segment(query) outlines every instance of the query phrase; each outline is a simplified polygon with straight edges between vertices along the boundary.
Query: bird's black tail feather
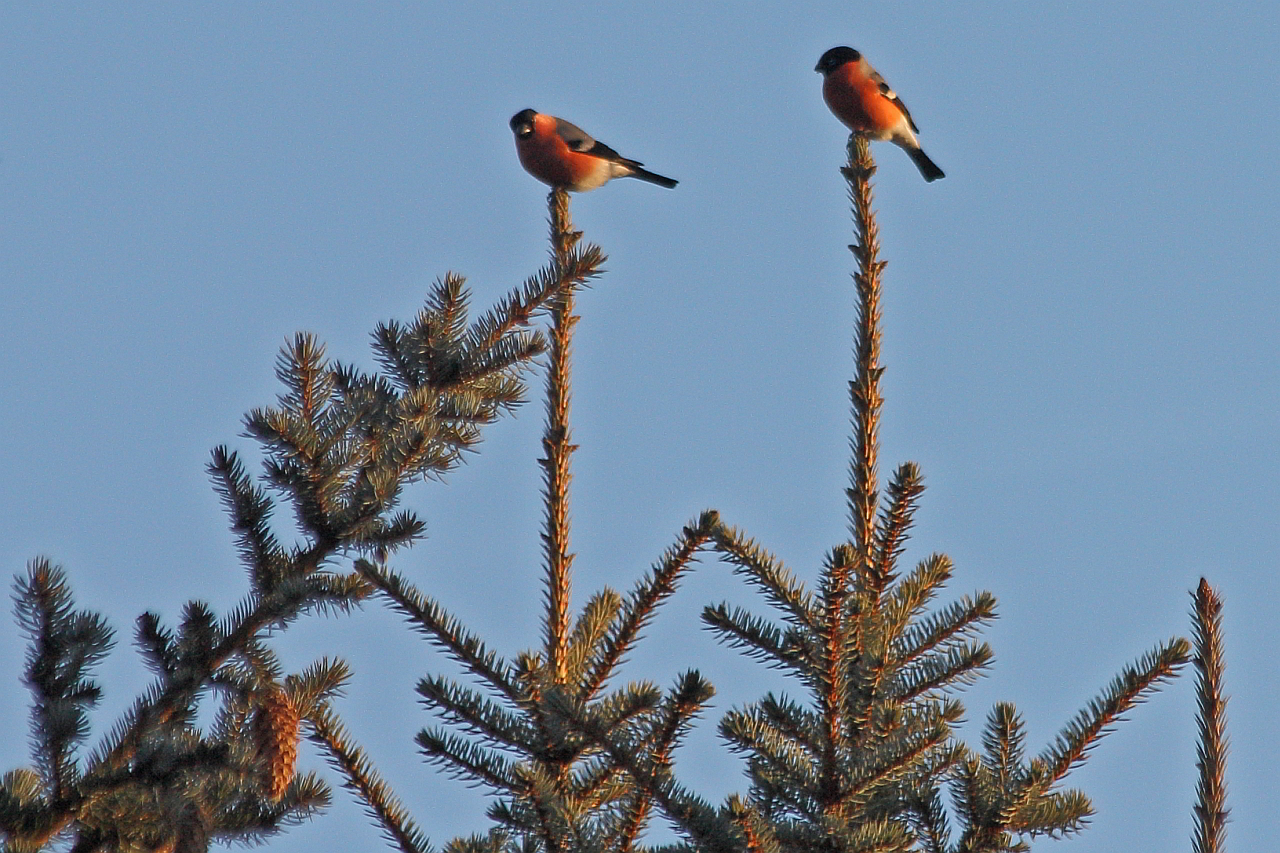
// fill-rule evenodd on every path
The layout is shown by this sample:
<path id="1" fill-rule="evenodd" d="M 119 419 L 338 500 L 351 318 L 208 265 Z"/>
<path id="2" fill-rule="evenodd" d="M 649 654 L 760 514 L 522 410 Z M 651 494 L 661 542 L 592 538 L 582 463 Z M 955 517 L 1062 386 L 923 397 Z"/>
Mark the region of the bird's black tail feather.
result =
<path id="1" fill-rule="evenodd" d="M 634 177 L 644 181 L 658 185 L 668 189 L 673 188 L 678 184 L 677 180 L 665 177 L 657 174 L 646 169 L 640 164 L 634 161 L 630 161 L 625 164 L 631 171 L 630 177 Z"/>
<path id="2" fill-rule="evenodd" d="M 907 147 L 905 149 L 917 166 L 925 180 L 929 182 L 945 177 L 945 173 L 925 154 L 921 148 L 913 148 Z"/>

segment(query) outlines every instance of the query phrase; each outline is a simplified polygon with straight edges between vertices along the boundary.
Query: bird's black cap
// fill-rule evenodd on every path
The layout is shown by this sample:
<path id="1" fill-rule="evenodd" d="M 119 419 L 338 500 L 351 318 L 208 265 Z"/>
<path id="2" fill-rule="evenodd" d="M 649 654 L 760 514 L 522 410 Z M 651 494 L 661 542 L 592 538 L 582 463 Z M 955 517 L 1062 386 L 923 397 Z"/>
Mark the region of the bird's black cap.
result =
<path id="1" fill-rule="evenodd" d="M 536 115 L 536 111 L 530 107 L 519 112 L 512 117 L 509 124 L 513 131 L 519 126 L 525 124 L 532 124 L 533 120 Z"/>
<path id="2" fill-rule="evenodd" d="M 839 46 L 828 50 L 824 53 L 815 67 L 815 71 L 826 74 L 850 62 L 857 62 L 861 57 L 860 53 L 851 47 Z"/>

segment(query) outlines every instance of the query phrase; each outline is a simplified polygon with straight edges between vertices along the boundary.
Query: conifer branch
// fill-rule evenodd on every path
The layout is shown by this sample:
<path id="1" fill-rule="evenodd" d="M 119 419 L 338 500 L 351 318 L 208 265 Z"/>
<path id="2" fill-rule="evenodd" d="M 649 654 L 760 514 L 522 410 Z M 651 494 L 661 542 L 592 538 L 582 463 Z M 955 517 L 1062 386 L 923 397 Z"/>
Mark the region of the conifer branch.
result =
<path id="1" fill-rule="evenodd" d="M 1197 801 L 1194 809 L 1195 823 L 1193 846 L 1194 853 L 1218 853 L 1225 849 L 1226 825 L 1229 814 L 1227 803 L 1226 769 L 1228 746 L 1226 711 L 1227 697 L 1222 693 L 1225 662 L 1222 632 L 1222 599 L 1203 577 L 1193 595 L 1193 639 L 1195 652 L 1194 663 L 1196 668 L 1197 720 L 1199 735 Z"/>
<path id="2" fill-rule="evenodd" d="M 957 853 L 1006 850 L 1014 846 L 1014 835 L 1059 837 L 1081 831 L 1093 808 L 1082 792 L 1052 790 L 1074 767 L 1086 760 L 1089 751 L 1125 714 L 1173 676 L 1189 659 L 1190 643 L 1174 637 L 1126 668 L 1062 730 L 1051 746 L 1029 762 L 1022 761 L 1025 738 L 1021 720 L 1011 705 L 999 704 L 991 711 L 983 737 L 986 756 L 970 754 L 961 765 L 954 788 L 957 809 L 966 826 L 957 846 Z"/>
<path id="3" fill-rule="evenodd" d="M 702 612 L 702 620 L 706 626 L 716 632 L 719 640 L 770 667 L 787 671 L 798 671 L 804 681 L 813 686 L 817 686 L 816 664 L 805 645 L 803 635 L 795 629 L 783 630 L 764 617 L 757 616 L 740 607 L 731 607 L 726 601 L 716 605 L 707 605 Z"/>
<path id="4" fill-rule="evenodd" d="M 0 783 L 0 830 L 9 848 L 15 851 L 39 850 L 64 828 L 71 818 L 70 813 L 58 803 L 47 803 L 43 795 L 43 781 L 37 773 L 24 767 L 7 772 Z"/>
<path id="5" fill-rule="evenodd" d="M 551 309 L 552 322 L 547 385 L 547 420 L 543 441 L 544 457 L 539 461 L 544 469 L 546 516 L 543 538 L 546 552 L 546 603 L 545 640 L 546 656 L 557 683 L 564 683 L 568 676 L 566 661 L 568 639 L 572 555 L 569 551 L 569 510 L 570 460 L 575 447 L 571 442 L 569 415 L 571 396 L 571 346 L 573 330 L 579 318 L 573 313 L 574 286 L 563 286 Z M 552 253 L 554 267 L 563 284 L 570 252 L 582 236 L 572 228 L 567 191 L 556 187 L 548 196 Z"/>
<path id="6" fill-rule="evenodd" d="M 568 643 L 566 670 L 572 673 L 592 673 L 591 659 L 600 655 L 601 649 L 607 641 L 610 631 L 622 616 L 623 598 L 618 592 L 606 586 L 591 596 L 575 621 Z M 578 692 L 584 699 L 592 696 L 589 678 L 587 684 L 578 684 Z"/>
<path id="7" fill-rule="evenodd" d="M 950 846 L 950 832 L 947 813 L 940 791 L 937 786 L 926 782 L 920 787 L 908 791 L 908 803 L 912 827 L 924 853 L 948 853 Z"/>
<path id="8" fill-rule="evenodd" d="M 1024 767 L 1026 736 L 1025 725 L 1021 716 L 1011 703 L 1001 702 L 995 705 L 989 715 L 982 737 L 988 768 L 992 773 L 996 783 L 1003 791 L 1014 791 L 1023 780 L 1025 773 Z"/>
<path id="9" fill-rule="evenodd" d="M 915 463 L 908 462 L 899 466 L 887 489 L 886 502 L 877 525 L 874 564 L 874 570 L 877 576 L 885 578 L 892 577 L 894 567 L 904 548 L 924 486 L 921 472 Z"/>
<path id="10" fill-rule="evenodd" d="M 381 591 L 415 628 L 490 687 L 518 704 L 528 698 L 511 676 L 508 665 L 434 600 L 420 592 L 410 583 L 397 573 L 364 560 L 357 560 L 355 567 L 362 577 Z"/>
<path id="11" fill-rule="evenodd" d="M 633 781 L 629 803 L 624 806 L 622 822 L 605 833 L 609 848 L 615 851 L 632 843 L 651 807 L 637 799 L 652 802 L 701 849 L 726 853 L 737 849 L 727 841 L 728 824 L 712 807 L 680 786 L 675 780 L 671 770 L 670 753 L 714 692 L 710 684 L 694 670 L 681 676 L 664 701 L 660 712 L 639 727 L 624 728 L 617 725 L 622 715 L 583 706 L 562 695 L 553 699 L 555 714 L 565 717 L 574 730 L 582 732 L 604 755 L 613 766 L 625 772 Z M 636 822 L 631 829 L 628 818 Z"/>
<path id="12" fill-rule="evenodd" d="M 623 613 L 596 658 L 582 687 L 583 695 L 587 697 L 594 696 L 602 687 L 640 636 L 640 632 L 652 619 L 658 606 L 673 594 L 680 579 L 691 568 L 701 548 L 709 542 L 721 527 L 718 513 L 712 509 L 702 513 L 697 520 L 686 525 L 676 543 L 668 549 L 646 575 L 638 581 L 627 599 Z"/>
<path id="13" fill-rule="evenodd" d="M 348 607 L 354 599 L 364 595 L 362 583 L 352 584 L 336 576 L 319 575 L 312 577 L 291 577 L 265 596 L 252 595 L 218 627 L 213 624 L 212 615 L 195 602 L 188 605 L 188 615 L 178 645 L 180 653 L 185 646 L 187 654 L 180 656 L 181 664 L 172 676 L 164 679 L 139 698 L 95 752 L 91 762 L 108 771 L 122 767 L 132 759 L 143 740 L 158 729 L 183 720 L 192 713 L 192 704 L 216 671 L 234 655 L 242 653 L 252 644 L 261 631 L 273 624 L 294 619 L 307 607 Z"/>
<path id="14" fill-rule="evenodd" d="M 617 811 L 619 803 L 624 802 L 628 796 L 634 794 L 634 788 L 619 767 L 593 749 L 590 757 L 580 763 L 573 773 L 573 786 L 568 798 L 585 812 L 602 811 L 600 826 L 611 826 L 616 822 L 612 813 Z"/>
<path id="15" fill-rule="evenodd" d="M 557 795 L 557 786 L 542 773 L 532 770 L 528 773 L 529 779 L 529 787 L 532 793 L 528 800 L 536 817 L 536 828 L 547 853 L 567 853 L 565 841 L 570 832 L 569 822 L 565 818 L 561 799 Z"/>
<path id="16" fill-rule="evenodd" d="M 984 625 L 994 620 L 996 613 L 996 600 L 990 593 L 980 592 L 975 599 L 965 596 L 908 627 L 895 644 L 895 654 L 899 665 L 907 666 L 938 650 L 954 644 L 976 633 Z"/>
<path id="17" fill-rule="evenodd" d="M 145 612 L 136 619 L 135 642 L 145 661 L 155 674 L 165 677 L 170 677 L 176 672 L 180 662 L 173 633 L 162 625 L 158 615 L 150 612 Z"/>
<path id="18" fill-rule="evenodd" d="M 551 710 L 558 715 L 568 718 L 575 727 L 585 717 L 602 730 L 622 732 L 628 729 L 625 725 L 641 715 L 647 715 L 658 707 L 662 699 L 662 691 L 657 685 L 647 681 L 630 682 L 624 687 L 588 704 L 559 692 L 554 696 L 548 696 Z M 565 745 L 581 743 L 584 747 L 590 740 L 582 737 L 579 731 L 565 738 Z"/>
<path id="19" fill-rule="evenodd" d="M 509 853 L 515 849 L 509 845 L 511 835 L 502 827 L 496 827 L 484 834 L 474 834 L 466 838 L 454 838 L 443 847 L 443 853 Z"/>
<path id="20" fill-rule="evenodd" d="M 506 710 L 488 699 L 442 676 L 428 676 L 419 681 L 417 691 L 428 707 L 442 712 L 450 723 L 461 727 L 495 747 L 505 749 L 520 749 L 533 742 L 537 735 L 523 718 Z"/>
<path id="21" fill-rule="evenodd" d="M 875 170 L 866 138 L 851 136 L 845 175 L 854 218 L 857 303 L 854 376 L 849 386 L 852 411 L 850 483 L 847 491 L 851 540 L 831 550 L 821 572 L 819 602 L 765 551 L 733 528 L 720 528 L 717 549 L 781 611 L 787 630 L 726 604 L 704 610 L 704 622 L 748 654 L 800 678 L 810 692 L 805 706 L 770 696 L 724 715 L 720 731 L 733 749 L 747 754 L 751 787 L 750 805 L 735 801 L 727 810 L 735 832 L 748 837 L 749 848 L 762 847 L 761 835 L 748 818 L 757 811 L 783 850 L 1005 851 L 1030 849 L 1020 837 L 1063 836 L 1081 829 L 1092 808 L 1083 793 L 1052 790 L 1114 723 L 1187 661 L 1186 641 L 1173 640 L 1126 670 L 1066 728 L 1049 750 L 1029 763 L 1023 759 L 1024 735 L 1012 706 L 999 706 L 986 731 L 987 756 L 977 755 L 953 738 L 953 726 L 962 718 L 963 706 L 945 693 L 971 682 L 992 660 L 989 646 L 971 638 L 996 612 L 995 598 L 982 591 L 929 614 L 925 610 L 952 574 L 951 561 L 935 554 L 902 578 L 897 570 L 923 488 L 920 471 L 910 462 L 899 467 L 889 483 L 881 507 L 877 469 L 880 410 L 881 262 L 870 180 Z M 949 784 L 964 833 L 953 849 L 940 790 Z M 658 791 L 671 777 L 647 780 L 633 761 L 627 771 Z M 736 845 L 735 835 L 720 828 L 709 831 L 722 843 Z"/>
<path id="22" fill-rule="evenodd" d="M 58 802 L 70 796 L 81 775 L 74 749 L 87 737 L 89 728 L 87 712 L 98 703 L 103 690 L 90 676 L 93 669 L 109 652 L 113 644 L 112 631 L 100 614 L 73 610 L 72 594 L 63 571 L 43 558 L 31 561 L 26 576 L 16 579 L 15 611 L 20 627 L 30 637 L 23 680 L 34 696 L 31 729 L 33 756 L 51 801 Z"/>
<path id="23" fill-rule="evenodd" d="M 348 664 L 340 658 L 330 658 L 326 656 L 315 661 L 304 669 L 301 673 L 290 675 L 283 679 L 283 685 L 295 705 L 304 718 L 311 716 L 315 710 L 334 697 L 342 695 L 352 676 L 352 672 Z"/>
<path id="24" fill-rule="evenodd" d="M 863 738 L 857 758 L 859 763 L 853 768 L 846 768 L 839 795 L 840 804 L 853 800 L 868 799 L 878 788 L 905 780 L 924 763 L 929 756 L 945 744 L 951 732 L 951 727 L 963 717 L 963 705 L 953 700 L 938 703 L 908 712 L 902 724 L 895 731 L 885 734 L 871 734 Z"/>
<path id="25" fill-rule="evenodd" d="M 985 669 L 989 668 L 994 655 L 989 645 L 984 642 L 965 644 L 947 649 L 942 653 L 916 662 L 911 666 L 903 668 L 895 680 L 892 690 L 893 700 L 905 703 L 962 685 L 974 683 Z"/>
<path id="26" fill-rule="evenodd" d="M 215 720 L 212 738 L 204 738 L 194 726 L 196 690 L 172 707 L 165 728 L 138 735 L 139 719 L 166 694 L 161 682 L 151 687 L 122 718 L 90 758 L 85 772 L 63 773 L 59 796 L 33 774 L 21 772 L 6 775 L 0 802 L 0 824 L 13 846 L 36 849 L 61 831 L 74 829 L 74 849 L 98 849 L 101 845 L 157 847 L 172 841 L 183 849 L 204 850 L 213 836 L 250 840 L 267 836 L 286 823 L 300 821 L 328 802 L 327 787 L 311 777 L 294 777 L 292 759 L 282 753 L 296 748 L 285 724 L 273 744 L 283 761 L 273 762 L 280 773 L 271 802 L 264 798 L 256 773 L 250 769 L 251 748 L 244 713 L 235 716 L 231 710 L 243 705 L 237 692 L 236 667 L 251 677 L 256 654 L 268 668 L 273 662 L 264 649 L 250 649 L 251 655 L 235 666 L 221 669 L 209 680 L 232 690 Z M 58 628 L 55 645 L 73 654 L 58 666 L 59 678 L 75 685 L 82 698 L 91 696 L 80 661 L 90 661 L 109 644 L 109 631 L 98 616 L 72 613 L 70 591 L 59 571 L 40 562 L 26 585 L 19 581 L 19 616 L 38 600 L 29 593 L 42 589 L 54 591 L 55 608 L 36 607 L 47 615 L 73 617 Z M 162 676 L 175 669 L 205 666 L 208 649 L 220 636 L 209 608 L 194 602 L 187 605 L 181 629 L 175 638 L 150 614 L 139 620 L 140 641 L 148 642 Z M 112 750 L 134 739 L 128 762 L 111 763 Z M 86 628 L 98 635 L 86 650 L 78 644 Z"/>
<path id="27" fill-rule="evenodd" d="M 174 822 L 178 830 L 175 850 L 207 850 L 214 832 L 253 844 L 261 844 L 269 837 L 279 833 L 285 826 L 298 825 L 314 817 L 331 806 L 332 794 L 327 784 L 313 772 L 295 777 L 284 797 L 275 804 L 255 800 L 252 790 L 243 790 L 243 798 L 219 809 L 210 822 L 203 813 L 199 803 L 187 803 L 175 817 Z"/>
<path id="28" fill-rule="evenodd" d="M 1060 733 L 1053 744 L 1033 764 L 1034 788 L 1042 792 L 1064 777 L 1071 769 L 1084 761 L 1088 753 L 1126 713 L 1166 682 L 1172 679 L 1190 659 L 1190 644 L 1183 638 L 1173 638 L 1145 655 L 1132 665 L 1125 667 L 1099 696 L 1092 700 Z"/>
<path id="29" fill-rule="evenodd" d="M 833 549 L 824 566 L 822 576 L 824 607 L 823 630 L 823 663 L 819 709 L 826 728 L 822 744 L 822 800 L 832 816 L 838 807 L 838 793 L 840 786 L 840 771 L 838 755 L 846 750 L 847 701 L 849 697 L 847 649 L 851 639 L 846 632 L 846 600 L 850 578 L 859 567 L 857 562 L 860 557 L 850 546 L 842 545 Z"/>
<path id="30" fill-rule="evenodd" d="M 848 145 L 848 165 L 841 170 L 847 181 L 856 241 L 850 247 L 859 265 L 853 276 L 857 293 L 854 345 L 855 375 L 849 386 L 852 407 L 851 476 L 848 492 L 852 545 L 839 560 L 834 555 L 823 572 L 823 586 L 832 588 L 841 608 L 828 616 L 825 632 L 828 646 L 843 656 L 846 646 L 861 653 L 862 686 L 852 723 L 859 730 L 869 729 L 887 658 L 883 647 L 868 655 L 864 641 L 867 631 L 878 622 L 882 591 L 893 578 L 892 564 L 910 523 L 916 497 L 922 489 L 918 472 L 910 465 L 900 468 L 881 522 L 877 527 L 879 420 L 883 401 L 878 388 L 883 369 L 879 363 L 881 332 L 880 322 L 881 272 L 886 264 L 878 260 L 879 242 L 870 181 L 876 169 L 866 137 L 852 133 Z M 832 707 L 825 713 L 833 745 L 844 721 L 844 707 Z M 859 597 L 850 603 L 857 611 L 846 630 L 844 600 L 849 583 L 856 578 Z M 833 752 L 826 762 L 829 774 L 836 772 Z M 846 695 L 842 684 L 838 695 Z"/>
<path id="31" fill-rule="evenodd" d="M 827 755 L 825 751 L 825 731 L 817 744 L 810 744 L 779 728 L 754 709 L 746 712 L 735 710 L 726 713 L 720 724 L 720 733 L 734 751 L 745 753 L 751 756 L 753 774 L 768 776 L 805 791 L 815 798 L 825 792 L 833 798 L 839 796 L 824 772 Z M 820 812 L 813 812 L 812 817 L 820 819 Z"/>
<path id="32" fill-rule="evenodd" d="M 1018 809 L 1009 821 L 1008 830 L 1031 838 L 1044 837 L 1059 839 L 1080 833 L 1087 826 L 1088 820 L 1094 813 L 1092 803 L 1084 793 L 1078 790 L 1069 790 L 1060 792 L 1050 792 L 1031 799 Z"/>
<path id="33" fill-rule="evenodd" d="M 900 645 L 911 646 L 916 644 L 906 638 L 918 636 L 922 632 L 928 633 L 921 623 L 912 624 L 912 620 L 924 615 L 926 606 L 933 600 L 951 577 L 954 569 L 951 559 L 944 554 L 936 553 L 917 563 L 914 569 L 903 576 L 893 586 L 884 607 L 884 615 L 894 635 L 901 635 Z M 982 593 L 990 602 L 994 609 L 994 599 L 987 593 Z M 935 617 L 925 617 L 925 623 L 932 622 Z"/>
<path id="34" fill-rule="evenodd" d="M 764 720 L 786 738 L 803 747 L 815 761 L 819 759 L 823 734 L 819 718 L 807 709 L 786 697 L 779 697 L 769 692 L 756 703 L 756 708 Z"/>
<path id="35" fill-rule="evenodd" d="M 536 274 L 525 281 L 521 288 L 505 297 L 493 310 L 476 321 L 472 342 L 478 348 L 483 349 L 494 345 L 514 329 L 530 323 L 535 313 L 552 305 L 567 284 L 579 286 L 602 272 L 606 257 L 599 247 L 590 243 L 583 246 L 571 246 L 563 265 L 557 265 L 554 260 Z"/>
<path id="36" fill-rule="evenodd" d="M 743 836 L 747 853 L 779 853 L 782 849 L 775 834 L 773 826 L 749 803 L 737 795 L 731 795 L 726 804 L 726 809 L 731 819 Z"/>
<path id="37" fill-rule="evenodd" d="M 356 794 L 365 804 L 367 813 L 382 827 L 384 837 L 404 853 L 431 853 L 430 843 L 408 814 L 401 802 L 378 773 L 361 747 L 353 742 L 341 721 L 326 703 L 321 703 L 306 716 L 310 731 L 308 737 L 326 753 L 330 762 L 344 777 L 344 786 Z"/>
<path id="38" fill-rule="evenodd" d="M 721 731 L 732 747 L 748 754 L 752 805 L 774 831 L 781 850 L 905 850 L 913 843 L 915 826 L 945 849 L 946 825 L 937 787 L 960 759 L 950 737 L 963 709 L 958 702 L 935 695 L 966 683 L 990 656 L 987 647 L 964 640 L 994 610 L 994 602 L 968 600 L 927 618 L 922 611 L 950 576 L 950 562 L 940 555 L 925 561 L 903 579 L 896 572 L 923 487 L 919 470 L 910 462 L 896 469 L 881 508 L 877 469 L 880 408 L 880 298 L 882 269 L 870 184 L 875 168 L 865 139 L 851 138 L 846 168 L 855 232 L 857 311 L 854 378 L 850 383 L 852 426 L 849 502 L 851 539 L 830 551 L 820 575 L 820 599 L 816 599 L 767 553 L 729 527 L 717 536 L 719 551 L 781 611 L 786 629 L 725 605 L 705 610 L 703 620 L 748 654 L 796 675 L 810 691 L 806 706 L 770 696 L 724 716 Z"/>
<path id="39" fill-rule="evenodd" d="M 822 616 L 815 603 L 812 595 L 785 565 L 744 533 L 733 527 L 721 526 L 715 534 L 716 549 L 735 567 L 734 571 L 758 587 L 772 604 L 783 612 L 785 618 L 797 627 L 816 632 L 822 621 Z"/>
<path id="40" fill-rule="evenodd" d="M 864 647 L 865 633 L 879 623 L 883 591 L 893 578 L 893 567 L 912 519 L 916 497 L 923 488 L 918 471 L 909 463 L 899 468 L 878 526 L 874 518 L 878 501 L 877 469 L 879 417 L 883 400 L 879 393 L 880 365 L 880 273 L 886 265 L 878 260 L 879 241 L 870 180 L 876 168 L 866 139 L 854 133 L 848 144 L 849 163 L 842 171 L 848 183 L 854 223 L 855 243 L 849 247 L 860 265 L 854 276 L 858 299 L 854 340 L 855 375 L 850 384 L 853 428 L 851 442 L 851 483 L 848 493 L 853 541 L 850 570 L 843 575 L 823 570 L 824 583 L 856 577 L 859 595 L 851 604 L 859 611 L 846 632 L 842 624 L 831 625 L 828 630 L 839 629 L 841 641 L 862 652 L 860 666 L 863 683 L 853 725 L 860 730 L 873 726 L 874 697 L 880 693 L 887 657 L 882 643 L 877 643 L 874 653 Z"/>
<path id="41" fill-rule="evenodd" d="M 284 553 L 268 526 L 273 507 L 270 498 L 252 481 L 236 453 L 223 445 L 214 449 L 209 471 L 232 521 L 232 528 L 237 537 L 237 545 L 244 563 L 251 571 L 254 583 L 269 591 L 279 579 Z"/>
<path id="42" fill-rule="evenodd" d="M 526 283 L 526 291 L 504 304 L 509 314 L 527 318 L 542 298 L 550 315 L 547 420 L 541 463 L 544 471 L 546 612 L 541 653 L 526 651 L 507 664 L 432 600 L 382 564 L 357 559 L 356 570 L 417 628 L 497 695 L 493 700 L 441 676 L 421 680 L 418 691 L 429 708 L 442 716 L 442 725 L 420 731 L 416 740 L 429 760 L 454 776 L 487 787 L 500 797 L 488 813 L 500 826 L 487 835 L 455 840 L 447 849 L 461 851 L 527 850 L 564 851 L 632 848 L 651 812 L 647 793 L 630 782 L 625 767 L 598 742 L 593 732 L 624 746 L 633 760 L 662 767 L 696 710 L 684 702 L 669 700 L 651 683 L 634 683 L 602 695 L 604 687 L 719 525 L 715 512 L 701 514 L 625 598 L 607 588 L 592 597 L 574 622 L 570 611 L 569 492 L 572 445 L 569 426 L 573 300 L 577 290 L 598 272 L 604 256 L 594 247 L 578 248 L 581 235 L 571 227 L 566 194 L 555 190 L 549 198 L 552 256 L 549 267 Z M 423 333 L 390 325 L 378 333 L 385 369 L 405 377 L 396 381 L 407 399 L 423 376 L 438 384 L 465 375 L 469 365 L 490 366 L 532 349 L 534 338 L 507 338 L 513 348 L 467 362 L 447 342 L 466 310 L 459 284 L 447 280 L 427 313 L 433 318 Z M 484 318 L 471 326 L 470 343 L 489 343 L 506 320 Z M 387 391 L 350 372 L 339 383 L 340 388 L 364 388 L 375 404 Z M 467 399 L 453 396 L 462 408 L 449 414 L 454 421 L 465 420 Z M 488 389 L 491 400 L 510 389 Z M 436 403 L 424 398 L 420 404 L 424 412 Z"/>
<path id="43" fill-rule="evenodd" d="M 527 791 L 527 786 L 520 781 L 520 772 L 525 769 L 494 750 L 485 748 L 467 739 L 440 728 L 421 730 L 414 739 L 429 761 L 441 767 L 452 777 L 483 785 L 500 794 L 519 794 Z"/>
<path id="44" fill-rule="evenodd" d="M 734 834 L 723 816 L 703 800 L 677 783 L 670 769 L 647 762 L 623 745 L 615 742 L 604 731 L 586 729 L 605 749 L 610 758 L 627 771 L 662 810 L 664 814 L 693 844 L 695 849 L 709 853 L 742 853 L 732 841 Z"/>
<path id="45" fill-rule="evenodd" d="M 710 684 L 694 670 L 683 674 L 664 702 L 661 716 L 650 739 L 649 749 L 651 766 L 660 772 L 670 773 L 673 753 L 683 736 L 714 693 Z M 653 794 L 642 786 L 636 785 L 624 814 L 622 824 L 615 834 L 617 840 L 612 847 L 620 853 L 630 853 L 640 830 L 644 827 L 653 803 Z"/>

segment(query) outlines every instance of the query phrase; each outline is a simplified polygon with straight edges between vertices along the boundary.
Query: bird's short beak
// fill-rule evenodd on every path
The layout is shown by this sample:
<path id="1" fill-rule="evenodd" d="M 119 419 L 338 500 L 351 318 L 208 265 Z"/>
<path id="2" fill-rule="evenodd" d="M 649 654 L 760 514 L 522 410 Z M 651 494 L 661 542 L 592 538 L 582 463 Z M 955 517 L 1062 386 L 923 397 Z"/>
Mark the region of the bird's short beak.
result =
<path id="1" fill-rule="evenodd" d="M 815 66 L 814 71 L 819 73 L 822 71 L 822 67 L 821 63 L 820 63 Z"/>

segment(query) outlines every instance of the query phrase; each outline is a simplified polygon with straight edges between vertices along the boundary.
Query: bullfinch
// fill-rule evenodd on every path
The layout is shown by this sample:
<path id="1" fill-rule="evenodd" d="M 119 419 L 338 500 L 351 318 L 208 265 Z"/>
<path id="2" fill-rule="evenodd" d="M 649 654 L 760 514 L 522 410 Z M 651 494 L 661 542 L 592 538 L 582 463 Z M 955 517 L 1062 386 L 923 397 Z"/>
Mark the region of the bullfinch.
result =
<path id="1" fill-rule="evenodd" d="M 945 177 L 944 173 L 922 150 L 916 136 L 918 130 L 905 105 L 881 76 L 858 51 L 845 45 L 825 51 L 814 70 L 823 74 L 823 98 L 835 116 L 854 133 L 865 135 L 869 139 L 891 141 L 905 150 L 915 163 L 927 182 Z"/>
<path id="2" fill-rule="evenodd" d="M 526 108 L 510 119 L 520 162 L 527 172 L 546 184 L 576 192 L 584 192 L 598 188 L 613 178 L 632 177 L 668 188 L 676 187 L 677 181 L 646 170 L 640 162 L 622 157 L 619 153 L 565 120 Z"/>

